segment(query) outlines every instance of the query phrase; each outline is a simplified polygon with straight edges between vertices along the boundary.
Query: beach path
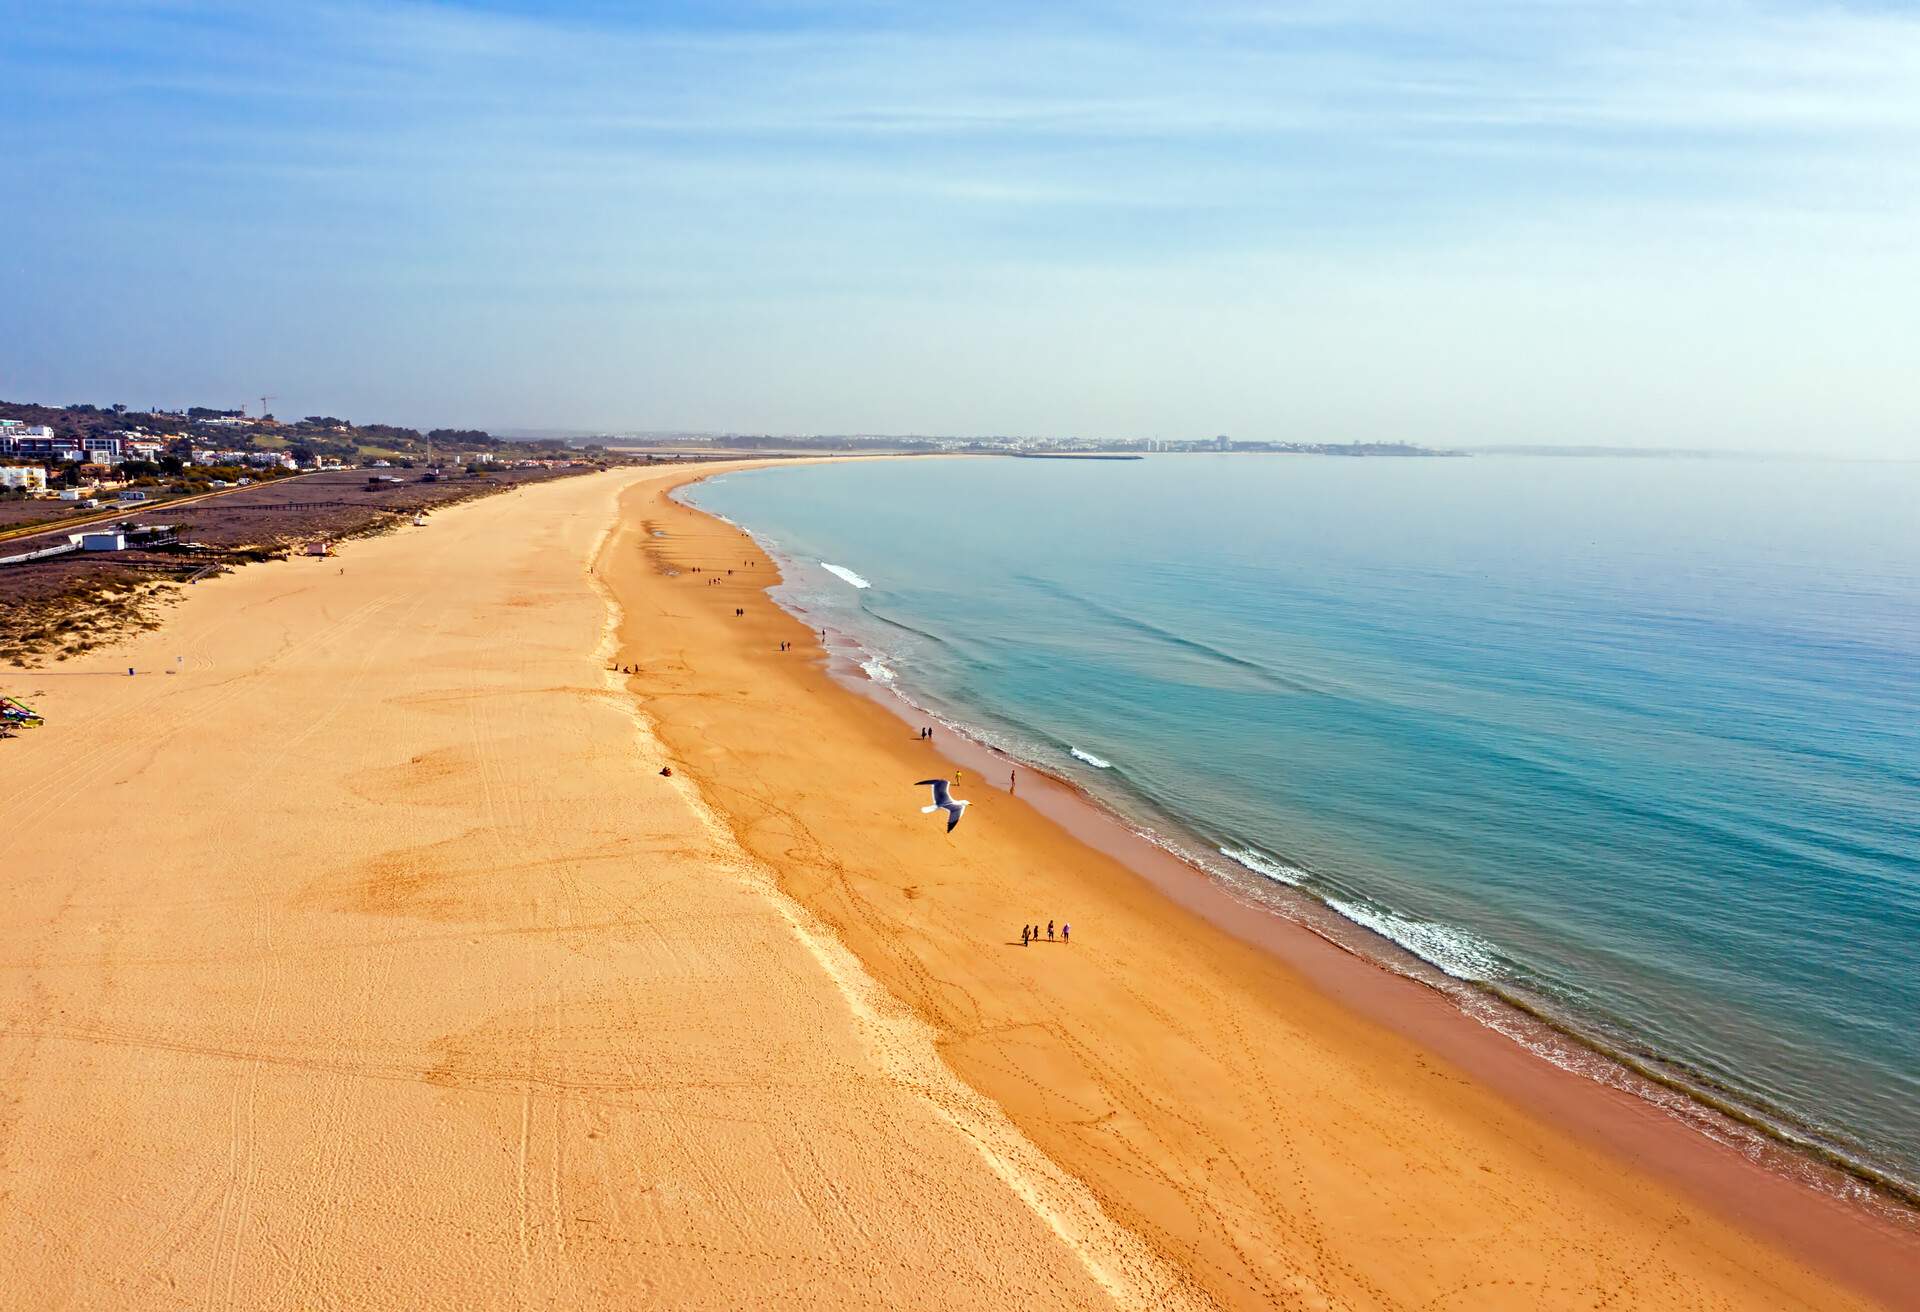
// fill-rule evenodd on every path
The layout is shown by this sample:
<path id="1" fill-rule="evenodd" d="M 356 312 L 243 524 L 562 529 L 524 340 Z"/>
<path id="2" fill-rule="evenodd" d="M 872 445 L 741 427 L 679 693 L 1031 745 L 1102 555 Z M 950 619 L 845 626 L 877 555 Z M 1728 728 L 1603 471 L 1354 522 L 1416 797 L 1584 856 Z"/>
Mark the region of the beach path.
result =
<path id="1" fill-rule="evenodd" d="M 607 597 L 590 574 L 623 487 L 660 475 L 628 471 L 560 481 L 465 505 L 326 559 L 254 567 L 189 589 L 162 629 L 50 670 L 8 675 L 49 724 L 1 747 L 0 1078 L 0 1305 L 8 1308 L 1031 1307 L 1145 1306 L 1182 1300 L 1180 1281 L 938 1062 L 925 1026 L 889 999 L 736 847 L 681 777 L 671 780 L 620 676 L 607 673 Z"/>

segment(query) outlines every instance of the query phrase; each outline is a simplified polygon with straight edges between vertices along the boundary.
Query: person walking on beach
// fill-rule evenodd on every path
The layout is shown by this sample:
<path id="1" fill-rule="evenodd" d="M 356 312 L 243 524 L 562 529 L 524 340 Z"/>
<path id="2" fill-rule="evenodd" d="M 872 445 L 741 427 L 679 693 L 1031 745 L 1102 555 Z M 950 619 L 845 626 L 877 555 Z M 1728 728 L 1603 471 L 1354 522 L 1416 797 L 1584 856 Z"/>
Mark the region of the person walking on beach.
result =
<path id="1" fill-rule="evenodd" d="M 1063 944 L 1070 941 L 1070 923 L 1063 922 L 1061 926 L 1061 940 Z"/>
<path id="2" fill-rule="evenodd" d="M 1054 937 L 1054 921 L 1048 920 L 1046 931 L 1046 936 L 1049 941 L 1053 941 Z"/>
<path id="3" fill-rule="evenodd" d="M 1017 778 L 1017 771 L 1010 771 L 1009 782 L 1009 790 L 1010 796 L 1016 792 Z"/>
<path id="4" fill-rule="evenodd" d="M 1022 931 L 1022 946 L 1026 947 L 1030 945 L 1030 926 L 1023 924 Z"/>

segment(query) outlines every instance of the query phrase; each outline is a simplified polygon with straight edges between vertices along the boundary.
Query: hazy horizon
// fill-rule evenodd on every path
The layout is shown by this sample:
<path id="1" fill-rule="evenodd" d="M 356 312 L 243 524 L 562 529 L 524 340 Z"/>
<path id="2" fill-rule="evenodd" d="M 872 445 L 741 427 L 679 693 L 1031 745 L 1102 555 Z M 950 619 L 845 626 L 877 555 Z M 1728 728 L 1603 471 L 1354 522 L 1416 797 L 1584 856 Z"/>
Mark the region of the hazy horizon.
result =
<path id="1" fill-rule="evenodd" d="M 0 399 L 232 405 L 429 426 L 636 431 L 1018 434 L 1411 442 L 1430 446 L 1578 445 L 1920 457 L 1920 372 L 1911 367 L 1911 287 L 1920 286 L 1920 17 L 1880 5 L 1693 3 L 1630 12 L 1596 3 L 1471 3 L 1439 15 L 1393 0 L 1295 10 L 1220 3 L 1045 12 L 807 3 L 692 5 L 335 2 L 255 8 L 222 0 L 80 0 L 55 7 L 0 0 L 0 71 L 13 89 L 0 122 L 12 193 L 0 208 Z"/>

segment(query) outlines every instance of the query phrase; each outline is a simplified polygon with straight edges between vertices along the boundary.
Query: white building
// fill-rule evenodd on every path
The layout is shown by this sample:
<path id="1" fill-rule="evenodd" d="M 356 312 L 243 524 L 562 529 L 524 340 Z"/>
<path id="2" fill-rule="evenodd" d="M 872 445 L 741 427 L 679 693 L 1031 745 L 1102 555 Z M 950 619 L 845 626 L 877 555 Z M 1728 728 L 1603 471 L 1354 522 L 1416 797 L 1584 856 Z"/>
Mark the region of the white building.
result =
<path id="1" fill-rule="evenodd" d="M 48 486 L 47 472 L 43 467 L 27 466 L 0 466 L 0 488 L 11 489 L 24 489 L 29 492 L 45 492 Z"/>
<path id="2" fill-rule="evenodd" d="M 16 420 L 0 421 L 0 454 L 17 454 L 42 455 L 51 450 L 54 444 L 53 429 L 44 425 L 28 425 Z"/>
<path id="3" fill-rule="evenodd" d="M 125 439 L 117 435 L 81 437 L 81 446 L 100 464 L 118 463 L 123 457 L 125 449 Z"/>

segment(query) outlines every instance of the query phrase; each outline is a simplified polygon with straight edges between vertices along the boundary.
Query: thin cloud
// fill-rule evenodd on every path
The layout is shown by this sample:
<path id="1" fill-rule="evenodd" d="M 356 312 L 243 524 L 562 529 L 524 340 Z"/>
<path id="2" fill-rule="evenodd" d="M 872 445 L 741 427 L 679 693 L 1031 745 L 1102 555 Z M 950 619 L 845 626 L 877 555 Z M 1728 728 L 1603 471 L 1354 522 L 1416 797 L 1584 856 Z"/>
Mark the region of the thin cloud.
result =
<path id="1" fill-rule="evenodd" d="M 622 14 L 600 5 L 517 10 L 446 3 L 0 2 L 0 75 L 22 86 L 87 86 L 88 95 L 10 100 L 0 146 L 48 203 L 0 212 L 0 236 L 94 282 L 92 290 L 219 305 L 269 286 L 330 332 L 365 332 L 347 299 L 384 295 L 397 323 L 437 323 L 450 344 L 469 332 L 499 378 L 534 371 L 586 305 L 608 341 L 650 350 L 702 300 L 740 319 L 731 333 L 702 322 L 697 340 L 755 343 L 753 308 L 803 321 L 914 319 L 923 338 L 1016 369 L 1010 428 L 1087 427 L 1071 417 L 1117 368 L 1155 383 L 1123 403 L 1173 414 L 1197 398 L 1140 363 L 1158 340 L 1172 357 L 1208 356 L 1214 392 L 1256 400 L 1266 373 L 1238 339 L 1311 334 L 1296 306 L 1347 316 L 1353 370 L 1392 368 L 1441 386 L 1417 360 L 1363 359 L 1369 339 L 1414 356 L 1400 322 L 1444 340 L 1512 346 L 1511 324 L 1584 299 L 1606 333 L 1555 323 L 1616 378 L 1679 348 L 1605 289 L 1675 288 L 1690 342 L 1721 312 L 1731 336 L 1748 333 L 1757 282 L 1791 284 L 1826 326 L 1810 353 L 1833 352 L 1847 322 L 1876 333 L 1896 318 L 1894 287 L 1920 273 L 1920 20 L 1897 11 L 1795 4 L 1351 3 L 1306 7 L 1130 4 L 1091 15 L 1035 6 L 728 6 Z M 1046 379 L 962 335 L 995 323 L 986 295 L 1017 296 L 1025 322 L 1078 352 Z M 80 359 L 100 360 L 65 298 L 28 283 L 12 300 Z M 1777 355 L 1737 408 L 1805 413 L 1784 323 Z M 935 398 L 953 393 L 912 358 L 889 410 L 940 429 Z M 723 395 L 728 368 L 785 374 L 745 344 L 699 371 L 653 381 L 655 397 L 704 382 Z M 1892 397 L 1920 405 L 1919 384 L 1889 368 L 1870 410 L 1883 435 Z M 867 351 L 904 352 L 897 334 L 848 331 Z M 1394 333 L 1365 334 L 1367 307 L 1393 304 Z M 835 428 L 853 420 L 814 410 L 792 422 Z M 471 327 L 493 304 L 513 307 L 497 326 Z M 810 386 L 792 393 L 797 410 L 827 404 Z M 1226 360 L 1251 371 L 1243 384 L 1221 380 Z M 525 350 L 497 346 L 526 324 Z M 238 333 L 215 350 L 254 350 Z"/>

